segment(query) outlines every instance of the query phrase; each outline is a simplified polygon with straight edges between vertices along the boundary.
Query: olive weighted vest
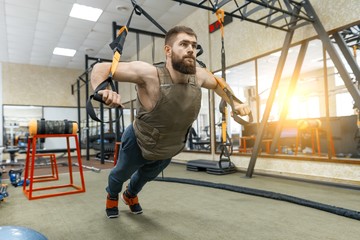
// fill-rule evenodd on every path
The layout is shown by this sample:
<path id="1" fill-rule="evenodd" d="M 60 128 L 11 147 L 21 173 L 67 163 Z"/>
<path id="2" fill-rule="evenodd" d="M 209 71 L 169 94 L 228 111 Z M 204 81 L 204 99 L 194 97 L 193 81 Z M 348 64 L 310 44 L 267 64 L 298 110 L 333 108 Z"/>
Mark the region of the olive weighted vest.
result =
<path id="1" fill-rule="evenodd" d="M 133 124 L 138 144 L 141 150 L 144 158 L 150 160 L 163 160 L 171 158 L 183 150 L 187 139 L 187 135 L 190 128 L 197 117 L 201 106 L 201 88 L 196 81 L 195 75 L 188 75 L 188 83 L 182 84 L 173 84 L 169 71 L 163 66 L 157 68 L 158 75 L 160 83 L 160 94 L 159 99 L 152 111 L 148 112 L 144 109 L 138 98 L 137 103 L 137 114 Z"/>

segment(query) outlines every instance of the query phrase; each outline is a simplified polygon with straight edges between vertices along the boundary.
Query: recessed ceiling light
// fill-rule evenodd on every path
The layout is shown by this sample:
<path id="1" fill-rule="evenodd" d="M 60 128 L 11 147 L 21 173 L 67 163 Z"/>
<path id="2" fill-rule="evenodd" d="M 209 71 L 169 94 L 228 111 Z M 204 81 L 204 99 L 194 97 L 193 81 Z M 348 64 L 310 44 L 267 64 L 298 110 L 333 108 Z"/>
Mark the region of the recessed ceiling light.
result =
<path id="1" fill-rule="evenodd" d="M 90 48 L 85 48 L 85 52 L 90 53 L 90 52 L 94 52 L 94 49 Z"/>
<path id="2" fill-rule="evenodd" d="M 73 57 L 75 55 L 76 51 L 77 50 L 72 49 L 62 48 L 56 47 L 53 52 L 54 55 L 58 55 L 65 56 Z"/>
<path id="3" fill-rule="evenodd" d="M 87 20 L 91 21 L 96 22 L 102 13 L 104 11 L 100 9 L 74 3 L 71 11 L 70 14 L 71 17 Z"/>
<path id="4" fill-rule="evenodd" d="M 117 11 L 124 12 L 129 10 L 129 8 L 127 6 L 119 5 L 117 6 L 116 7 Z"/>

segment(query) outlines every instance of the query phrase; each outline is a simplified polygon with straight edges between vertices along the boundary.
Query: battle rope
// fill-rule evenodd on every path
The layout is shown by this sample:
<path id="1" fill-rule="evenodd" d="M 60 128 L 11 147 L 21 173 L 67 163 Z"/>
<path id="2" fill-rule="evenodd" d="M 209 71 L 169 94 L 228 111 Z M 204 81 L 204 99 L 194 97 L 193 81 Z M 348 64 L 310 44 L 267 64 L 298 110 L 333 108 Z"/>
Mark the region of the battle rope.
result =
<path id="1" fill-rule="evenodd" d="M 360 220 L 360 212 L 354 210 L 333 206 L 305 199 L 297 197 L 279 193 L 269 191 L 250 188 L 219 183 L 214 183 L 205 181 L 188 179 L 167 177 L 162 178 L 158 177 L 154 180 L 162 182 L 168 182 L 186 184 L 218 189 L 230 191 L 261 197 L 287 202 L 308 207 L 324 211 L 341 216 L 357 220 Z"/>

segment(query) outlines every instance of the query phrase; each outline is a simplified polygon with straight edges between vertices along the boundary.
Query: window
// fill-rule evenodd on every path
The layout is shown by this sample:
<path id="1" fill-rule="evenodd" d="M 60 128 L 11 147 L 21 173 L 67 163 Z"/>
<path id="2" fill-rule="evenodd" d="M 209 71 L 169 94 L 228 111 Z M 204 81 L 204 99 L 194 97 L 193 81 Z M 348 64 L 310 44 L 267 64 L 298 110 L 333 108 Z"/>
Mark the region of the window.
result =
<path id="1" fill-rule="evenodd" d="M 347 116 L 354 115 L 354 111 L 353 106 L 354 108 L 354 102 L 352 96 L 347 92 L 343 93 L 340 93 L 336 94 L 336 116 Z"/>

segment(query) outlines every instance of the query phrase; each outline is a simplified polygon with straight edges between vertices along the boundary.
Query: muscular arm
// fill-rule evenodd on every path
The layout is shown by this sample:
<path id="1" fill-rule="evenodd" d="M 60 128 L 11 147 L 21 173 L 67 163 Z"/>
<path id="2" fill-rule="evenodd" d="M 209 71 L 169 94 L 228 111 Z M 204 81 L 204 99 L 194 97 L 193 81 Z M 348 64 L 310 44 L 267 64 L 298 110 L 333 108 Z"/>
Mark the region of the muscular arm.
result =
<path id="1" fill-rule="evenodd" d="M 152 65 L 144 62 L 138 61 L 131 62 L 120 62 L 118 65 L 113 77 L 113 80 L 121 82 L 129 82 L 141 85 L 143 85 L 148 74 L 155 69 Z M 109 76 L 110 72 L 111 63 L 99 63 L 94 66 L 91 75 L 91 83 L 94 90 L 95 88 Z"/>
<path id="2" fill-rule="evenodd" d="M 134 83 L 141 87 L 147 84 L 151 80 L 150 76 L 156 75 L 156 68 L 152 65 L 144 62 L 138 61 L 134 61 L 132 62 L 121 62 L 119 63 L 113 76 L 113 80 L 120 82 L 127 82 Z M 91 75 L 91 84 L 93 89 L 95 90 L 99 84 L 106 80 L 109 76 L 110 72 L 111 63 L 99 63 L 94 66 Z M 102 96 L 102 98 L 105 104 L 111 107 L 116 107 L 121 105 L 121 98 L 119 94 L 108 89 L 97 92 Z"/>
<path id="3" fill-rule="evenodd" d="M 212 73 L 203 68 L 197 68 L 197 77 L 199 80 L 200 85 L 205 88 L 214 90 L 216 94 L 220 96 L 223 99 L 229 104 L 230 104 L 230 100 L 222 88 L 218 83 Z M 247 104 L 241 104 L 237 102 L 234 102 L 234 106 L 237 112 L 242 116 L 248 115 L 250 112 L 250 110 Z M 229 85 L 225 82 L 224 83 L 231 92 L 233 92 Z"/>

